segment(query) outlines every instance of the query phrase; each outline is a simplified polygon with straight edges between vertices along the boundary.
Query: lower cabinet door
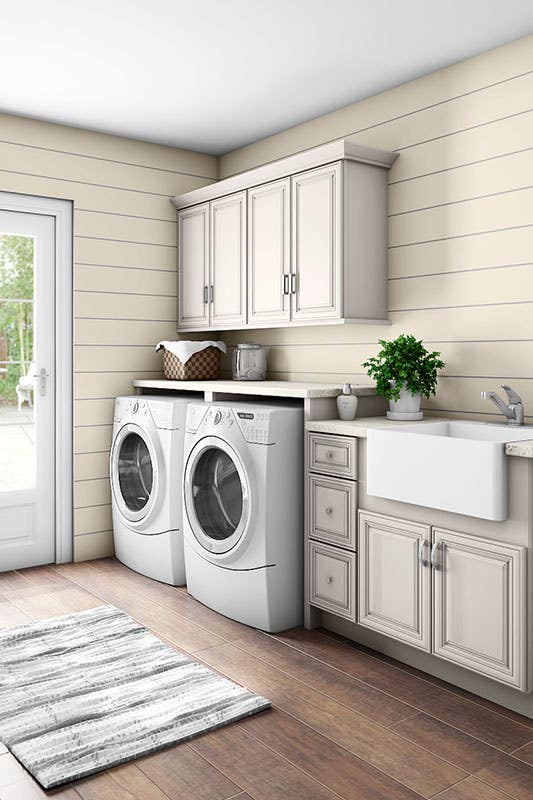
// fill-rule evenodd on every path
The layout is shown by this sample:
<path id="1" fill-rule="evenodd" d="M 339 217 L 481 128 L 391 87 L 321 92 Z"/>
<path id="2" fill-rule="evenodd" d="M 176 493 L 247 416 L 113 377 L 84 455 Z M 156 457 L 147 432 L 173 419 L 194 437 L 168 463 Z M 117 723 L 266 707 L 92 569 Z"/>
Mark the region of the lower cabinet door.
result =
<path id="1" fill-rule="evenodd" d="M 430 544 L 430 527 L 360 510 L 359 515 L 358 548 L 358 610 L 358 621 L 361 625 L 429 652 L 431 647 L 430 624 L 431 574 L 429 562 Z"/>
<path id="2" fill-rule="evenodd" d="M 356 576 L 355 561 L 355 554 L 309 540 L 309 600 L 311 605 L 325 610 L 354 621 L 356 600 L 355 585 Z"/>
<path id="3" fill-rule="evenodd" d="M 435 528 L 433 532 L 434 616 L 433 650 L 435 655 L 527 692 L 526 647 L 526 548 L 506 544 Z"/>

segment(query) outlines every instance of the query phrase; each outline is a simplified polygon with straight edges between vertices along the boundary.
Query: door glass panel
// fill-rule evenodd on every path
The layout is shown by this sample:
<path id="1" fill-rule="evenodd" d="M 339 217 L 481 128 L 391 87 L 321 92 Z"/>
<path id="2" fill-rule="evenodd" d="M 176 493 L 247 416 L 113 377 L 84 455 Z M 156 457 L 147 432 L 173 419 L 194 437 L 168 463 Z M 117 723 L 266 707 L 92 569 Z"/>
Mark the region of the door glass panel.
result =
<path id="1" fill-rule="evenodd" d="M 243 494 L 241 482 L 236 466 L 229 454 L 219 448 L 213 447 L 204 451 L 196 464 L 192 478 L 192 493 L 195 511 L 198 521 L 204 532 L 210 538 L 221 541 L 226 539 L 233 535 L 238 526 L 241 519 L 243 508 Z"/>
<path id="2" fill-rule="evenodd" d="M 0 232 L 0 492 L 34 489 L 36 481 L 35 454 L 34 389 L 33 336 L 34 300 L 34 240 L 33 236 L 13 235 Z"/>
<path id="3" fill-rule="evenodd" d="M 122 442 L 118 458 L 118 472 L 120 489 L 126 506 L 133 511 L 141 511 L 145 506 L 149 499 L 153 484 L 153 468 L 151 458 L 146 444 L 142 437 L 135 433 L 129 433 Z"/>

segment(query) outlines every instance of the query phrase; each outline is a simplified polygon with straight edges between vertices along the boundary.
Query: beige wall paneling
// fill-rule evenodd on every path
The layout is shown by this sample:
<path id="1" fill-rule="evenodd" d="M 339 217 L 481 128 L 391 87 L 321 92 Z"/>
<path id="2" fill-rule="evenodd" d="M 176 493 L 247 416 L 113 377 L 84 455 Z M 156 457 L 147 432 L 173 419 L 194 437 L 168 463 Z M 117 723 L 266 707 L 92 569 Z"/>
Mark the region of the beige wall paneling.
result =
<path id="1" fill-rule="evenodd" d="M 0 186 L 1 190 L 69 199 L 74 201 L 75 370 L 75 556 L 78 560 L 112 554 L 112 542 L 108 464 L 114 396 L 132 393 L 131 382 L 135 376 L 158 377 L 162 366 L 153 349 L 158 340 L 174 337 L 176 321 L 176 255 L 177 233 L 176 214 L 169 197 L 209 184 L 217 177 L 217 159 L 206 155 L 0 114 Z"/>
<path id="2" fill-rule="evenodd" d="M 440 381 L 437 396 L 423 403 L 428 410 L 478 419 L 499 419 L 497 411 L 479 397 L 481 389 L 494 388 L 505 378 L 524 398 L 529 423 L 533 420 L 533 116 L 533 40 L 530 36 L 334 112 L 223 156 L 220 160 L 221 177 L 343 137 L 367 145 L 398 151 L 400 155 L 389 172 L 389 327 L 376 325 L 254 331 L 249 337 L 270 347 L 268 357 L 272 378 L 300 380 L 367 380 L 361 362 L 377 351 L 377 340 L 411 332 L 442 352 L 447 366 Z M 230 345 L 239 341 L 237 334 L 225 337 Z"/>

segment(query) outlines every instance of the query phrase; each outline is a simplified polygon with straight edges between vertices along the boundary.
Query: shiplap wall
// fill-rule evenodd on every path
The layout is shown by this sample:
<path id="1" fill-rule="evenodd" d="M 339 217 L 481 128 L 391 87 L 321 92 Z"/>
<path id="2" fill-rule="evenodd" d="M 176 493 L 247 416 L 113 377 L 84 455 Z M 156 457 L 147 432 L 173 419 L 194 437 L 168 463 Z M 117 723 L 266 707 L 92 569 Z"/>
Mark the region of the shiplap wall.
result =
<path id="1" fill-rule="evenodd" d="M 67 199 L 74 201 L 74 306 L 75 322 L 74 345 L 75 398 L 74 435 L 74 554 L 77 561 L 113 553 L 108 465 L 114 396 L 132 393 L 131 381 L 135 377 L 159 377 L 161 359 L 153 352 L 154 343 L 162 338 L 175 338 L 176 314 L 176 214 L 169 197 L 208 184 L 217 177 L 217 161 L 214 157 L 12 116 L 0 115 L 0 190 Z"/>
<path id="2" fill-rule="evenodd" d="M 228 343 L 251 339 L 269 344 L 269 366 L 272 378 L 302 380 L 365 380 L 361 362 L 377 351 L 377 338 L 392 338 L 403 332 L 411 332 L 442 353 L 446 364 L 436 397 L 424 407 L 475 418 L 497 418 L 494 406 L 480 399 L 480 391 L 508 380 L 524 398 L 530 424 L 533 420 L 533 39 L 532 35 L 222 156 L 219 168 L 221 178 L 338 138 L 396 151 L 401 154 L 389 174 L 389 303 L 391 326 L 319 327 L 236 333 L 224 337 Z"/>

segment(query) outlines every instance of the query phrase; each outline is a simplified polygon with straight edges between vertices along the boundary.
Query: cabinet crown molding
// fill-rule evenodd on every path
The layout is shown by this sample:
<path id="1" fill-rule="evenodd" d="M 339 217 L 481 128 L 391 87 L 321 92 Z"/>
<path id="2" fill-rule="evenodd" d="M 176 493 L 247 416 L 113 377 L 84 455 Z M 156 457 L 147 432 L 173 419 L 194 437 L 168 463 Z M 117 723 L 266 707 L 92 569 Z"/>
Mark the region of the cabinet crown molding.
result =
<path id="1" fill-rule="evenodd" d="M 262 184 L 302 172 L 317 167 L 343 160 L 354 161 L 389 169 L 399 155 L 396 153 L 361 145 L 348 140 L 342 139 L 315 147 L 213 183 L 209 185 L 174 197 L 170 200 L 178 210 L 209 201 Z"/>

